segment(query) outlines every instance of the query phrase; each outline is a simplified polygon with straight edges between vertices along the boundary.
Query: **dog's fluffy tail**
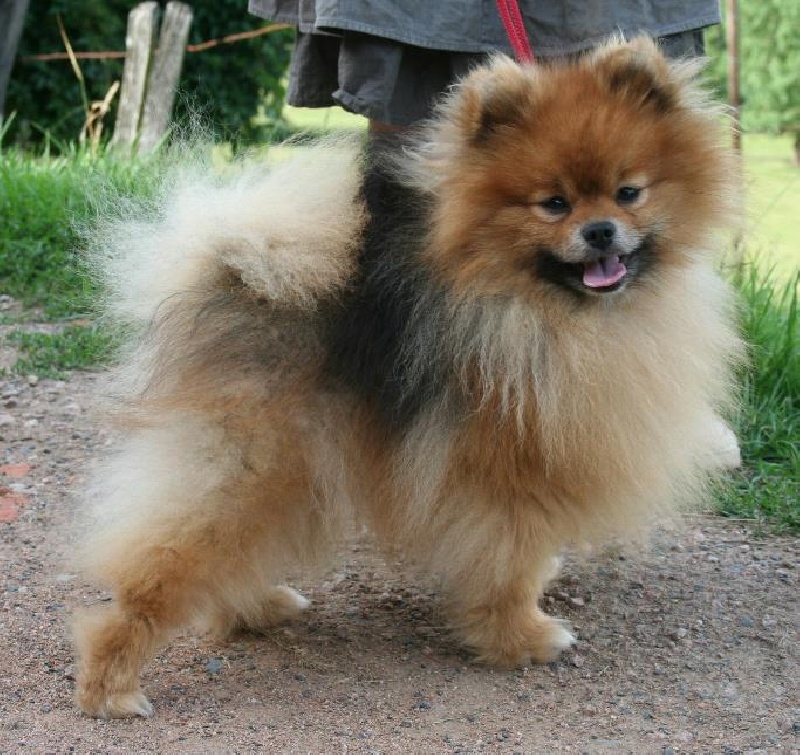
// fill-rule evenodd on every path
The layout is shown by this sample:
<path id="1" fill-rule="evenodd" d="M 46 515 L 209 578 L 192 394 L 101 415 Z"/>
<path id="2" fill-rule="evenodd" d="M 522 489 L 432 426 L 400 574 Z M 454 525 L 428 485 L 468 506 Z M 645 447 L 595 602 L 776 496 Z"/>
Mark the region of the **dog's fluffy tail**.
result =
<path id="1" fill-rule="evenodd" d="M 343 285 L 354 270 L 356 246 L 364 212 L 359 197 L 361 151 L 355 139 L 339 140 L 297 149 L 290 158 L 273 164 L 248 162 L 248 166 L 233 165 L 224 173 L 185 164 L 170 172 L 153 198 L 141 204 L 112 198 L 100 214 L 110 218 L 94 230 L 94 250 L 88 263 L 105 291 L 104 311 L 114 322 L 143 326 L 152 321 L 160 306 L 175 295 L 213 290 L 224 281 L 240 280 L 251 296 L 271 300 L 277 304 L 312 309 L 319 298 Z"/>

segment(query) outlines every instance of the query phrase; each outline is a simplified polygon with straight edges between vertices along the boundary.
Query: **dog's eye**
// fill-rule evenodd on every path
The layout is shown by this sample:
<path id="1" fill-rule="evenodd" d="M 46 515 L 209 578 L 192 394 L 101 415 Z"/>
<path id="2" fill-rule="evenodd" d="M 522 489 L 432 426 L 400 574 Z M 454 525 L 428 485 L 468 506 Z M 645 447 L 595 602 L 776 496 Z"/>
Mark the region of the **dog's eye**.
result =
<path id="1" fill-rule="evenodd" d="M 553 196 L 539 203 L 540 206 L 547 211 L 553 214 L 562 214 L 567 213 L 571 209 L 568 201 L 564 197 L 558 196 Z"/>
<path id="2" fill-rule="evenodd" d="M 641 189 L 635 187 L 623 186 L 617 192 L 616 200 L 619 204 L 630 204 L 636 201 L 641 196 Z"/>

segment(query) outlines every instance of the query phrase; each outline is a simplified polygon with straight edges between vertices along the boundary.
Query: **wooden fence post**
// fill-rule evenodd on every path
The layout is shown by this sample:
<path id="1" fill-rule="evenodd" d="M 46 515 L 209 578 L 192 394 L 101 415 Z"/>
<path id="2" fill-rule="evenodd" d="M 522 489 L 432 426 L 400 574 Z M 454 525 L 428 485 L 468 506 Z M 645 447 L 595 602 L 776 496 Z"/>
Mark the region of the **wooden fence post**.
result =
<path id="1" fill-rule="evenodd" d="M 737 0 L 727 0 L 726 7 L 726 26 L 728 85 L 728 103 L 731 107 L 734 127 L 733 134 L 733 145 L 736 152 L 741 153 L 741 105 L 740 82 L 739 43 L 739 29 L 738 6 Z"/>
<path id="2" fill-rule="evenodd" d="M 159 6 L 154 0 L 138 4 L 129 12 L 126 37 L 126 51 L 121 94 L 113 136 L 112 145 L 117 148 L 131 150 L 139 132 L 146 91 L 147 78 L 154 45 Z"/>
<path id="3" fill-rule="evenodd" d="M 138 150 L 140 154 L 148 152 L 158 145 L 166 133 L 169 125 L 193 13 L 190 6 L 173 0 L 167 4 L 160 32 L 158 49 L 150 70 L 139 138 Z"/>
<path id="4" fill-rule="evenodd" d="M 4 114 L 4 107 L 8 83 L 16 54 L 19 40 L 21 36 L 29 0 L 0 0 L 0 121 Z"/>

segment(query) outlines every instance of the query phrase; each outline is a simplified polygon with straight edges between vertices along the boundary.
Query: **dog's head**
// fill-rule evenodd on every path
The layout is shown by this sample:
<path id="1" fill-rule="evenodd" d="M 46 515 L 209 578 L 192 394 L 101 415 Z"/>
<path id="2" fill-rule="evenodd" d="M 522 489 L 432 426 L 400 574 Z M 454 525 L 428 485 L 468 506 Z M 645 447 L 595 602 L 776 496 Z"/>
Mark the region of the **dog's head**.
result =
<path id="1" fill-rule="evenodd" d="M 667 62 L 652 40 L 641 38 L 625 44 L 615 43 L 562 64 L 519 64 L 501 56 L 467 76 L 443 104 L 416 157 L 415 176 L 435 197 L 435 220 L 430 254 L 432 263 L 451 287 L 475 294 L 534 294 L 543 290 L 591 300 L 623 292 L 667 266 L 683 265 L 705 245 L 710 231 L 724 225 L 730 213 L 731 157 L 719 138 L 720 110 L 709 103 L 696 83 L 699 66 L 696 62 Z"/>

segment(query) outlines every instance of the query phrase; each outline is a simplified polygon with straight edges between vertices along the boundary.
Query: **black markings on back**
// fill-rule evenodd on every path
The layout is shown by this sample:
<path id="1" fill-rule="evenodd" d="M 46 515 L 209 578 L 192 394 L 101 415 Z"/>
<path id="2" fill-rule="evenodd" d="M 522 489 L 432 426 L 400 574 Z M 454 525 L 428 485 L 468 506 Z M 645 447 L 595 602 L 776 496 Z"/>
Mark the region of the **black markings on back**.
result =
<path id="1" fill-rule="evenodd" d="M 429 210 L 426 200 L 416 192 L 397 183 L 383 169 L 372 167 L 366 171 L 362 193 L 371 217 L 364 233 L 357 278 L 341 302 L 335 304 L 328 318 L 329 374 L 372 402 L 394 429 L 405 427 L 432 401 L 444 392 L 444 380 L 440 365 L 446 357 L 440 353 L 443 334 L 444 293 L 435 287 L 417 257 L 424 241 Z"/>

